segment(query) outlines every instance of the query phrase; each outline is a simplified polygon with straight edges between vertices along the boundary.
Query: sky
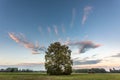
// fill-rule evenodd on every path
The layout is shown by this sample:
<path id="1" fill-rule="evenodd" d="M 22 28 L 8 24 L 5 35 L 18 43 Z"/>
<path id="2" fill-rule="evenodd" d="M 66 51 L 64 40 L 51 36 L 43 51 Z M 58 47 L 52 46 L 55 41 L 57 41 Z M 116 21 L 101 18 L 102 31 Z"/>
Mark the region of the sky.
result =
<path id="1" fill-rule="evenodd" d="M 22 68 L 27 68 L 37 70 L 44 70 L 44 61 L 45 51 L 51 43 L 57 42 L 61 42 L 61 44 L 63 44 L 68 45 L 72 52 L 71 57 L 74 63 L 73 62 L 73 67 L 74 69 L 83 68 L 93 68 L 95 67 L 108 69 L 113 67 L 118 68 L 120 67 L 120 42 L 119 44 L 120 38 L 120 4 L 120 0 L 0 0 L 0 68 L 5 68 L 11 66 Z"/>

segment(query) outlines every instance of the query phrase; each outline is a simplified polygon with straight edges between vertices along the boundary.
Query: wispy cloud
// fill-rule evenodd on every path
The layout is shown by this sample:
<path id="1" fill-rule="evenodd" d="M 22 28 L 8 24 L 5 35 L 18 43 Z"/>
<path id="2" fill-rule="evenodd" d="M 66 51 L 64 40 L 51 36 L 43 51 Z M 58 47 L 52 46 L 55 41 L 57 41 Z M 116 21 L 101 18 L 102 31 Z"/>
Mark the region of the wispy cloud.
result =
<path id="1" fill-rule="evenodd" d="M 87 33 L 83 38 L 82 40 L 87 40 L 89 36 Z"/>
<path id="2" fill-rule="evenodd" d="M 70 26 L 73 27 L 75 19 L 76 13 L 76 11 L 74 7 L 72 10 L 72 18 Z"/>
<path id="3" fill-rule="evenodd" d="M 101 46 L 100 44 L 97 44 L 91 41 L 86 40 L 84 41 L 78 41 L 74 42 L 68 41 L 64 43 L 67 45 L 69 45 L 74 47 L 74 46 L 79 48 L 79 53 L 84 53 L 90 49 L 92 49 L 97 48 Z"/>
<path id="4" fill-rule="evenodd" d="M 77 57 L 72 59 L 74 60 L 72 61 L 79 61 L 77 60 L 81 61 L 84 61 L 90 59 L 90 57 L 80 58 L 81 57 Z"/>
<path id="5" fill-rule="evenodd" d="M 48 27 L 47 28 L 48 33 L 51 33 L 51 29 L 52 28 Z"/>
<path id="6" fill-rule="evenodd" d="M 84 12 L 82 20 L 82 24 L 84 25 L 90 12 L 92 11 L 92 7 L 91 6 L 87 6 L 84 8 Z"/>
<path id="7" fill-rule="evenodd" d="M 21 41 L 19 37 L 16 35 L 17 36 L 13 36 L 16 34 L 12 33 L 8 33 L 11 39 L 12 38 L 15 42 L 19 43 Z M 22 36 L 22 38 L 23 38 L 23 37 Z"/>
<path id="8" fill-rule="evenodd" d="M 38 27 L 38 30 L 41 34 L 42 32 L 42 27 L 40 27 L 42 26 Z"/>
<path id="9" fill-rule="evenodd" d="M 96 60 L 89 60 L 81 61 L 79 60 L 73 61 L 73 65 L 82 65 L 95 64 L 99 63 L 103 60 L 98 59 Z"/>
<path id="10" fill-rule="evenodd" d="M 96 54 L 94 55 L 92 55 L 91 58 L 93 58 L 97 56 Z"/>
<path id="11" fill-rule="evenodd" d="M 40 26 L 39 25 L 38 30 L 39 32 L 41 37 L 44 36 L 43 28 Z"/>
<path id="12" fill-rule="evenodd" d="M 28 66 L 26 65 L 30 66 L 35 65 L 33 66 L 38 65 L 44 65 L 44 62 L 39 62 L 41 63 L 20 63 L 16 65 L 20 65 L 23 66 L 21 65 Z"/>
<path id="13" fill-rule="evenodd" d="M 24 35 L 23 34 L 21 35 L 22 34 L 9 33 L 8 34 L 12 40 L 16 41 L 15 42 L 20 44 L 26 48 L 31 49 L 33 54 L 38 54 L 40 50 L 41 52 L 41 49 L 45 49 L 45 47 L 40 47 L 39 43 L 37 41 L 36 44 L 34 44 L 26 39 Z"/>
<path id="14" fill-rule="evenodd" d="M 119 53 L 115 55 L 110 56 L 113 57 L 120 57 L 120 53 Z"/>
<path id="15" fill-rule="evenodd" d="M 54 31 L 57 36 L 58 34 L 58 30 L 56 25 L 52 26 L 54 27 Z"/>
<path id="16" fill-rule="evenodd" d="M 68 45 L 71 43 L 72 43 L 69 37 L 66 38 L 68 39 L 64 42 L 63 43 L 63 44 Z"/>
<path id="17" fill-rule="evenodd" d="M 65 29 L 64 24 L 60 25 L 62 26 L 62 32 L 65 33 Z"/>

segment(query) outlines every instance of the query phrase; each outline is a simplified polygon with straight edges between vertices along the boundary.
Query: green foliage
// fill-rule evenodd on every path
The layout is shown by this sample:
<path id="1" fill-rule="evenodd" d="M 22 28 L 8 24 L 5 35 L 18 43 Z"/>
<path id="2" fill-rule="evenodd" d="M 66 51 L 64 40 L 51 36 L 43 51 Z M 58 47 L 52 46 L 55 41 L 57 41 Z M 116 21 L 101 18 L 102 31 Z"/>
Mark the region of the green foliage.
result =
<path id="1" fill-rule="evenodd" d="M 62 45 L 58 42 L 57 42 L 50 44 L 50 45 L 47 50 L 46 52 L 45 59 L 45 67 L 47 71 L 47 74 L 54 75 L 65 75 L 63 74 L 67 75 L 70 75 L 72 72 L 72 63 L 73 63 L 71 59 L 71 51 L 68 46 L 64 45 Z"/>

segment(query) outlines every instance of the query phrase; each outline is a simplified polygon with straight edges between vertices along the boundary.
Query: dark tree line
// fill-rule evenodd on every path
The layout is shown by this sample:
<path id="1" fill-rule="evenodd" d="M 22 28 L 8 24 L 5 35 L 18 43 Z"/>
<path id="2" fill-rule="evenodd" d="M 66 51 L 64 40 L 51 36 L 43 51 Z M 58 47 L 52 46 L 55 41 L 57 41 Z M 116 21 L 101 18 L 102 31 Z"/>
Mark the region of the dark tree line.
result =
<path id="1" fill-rule="evenodd" d="M 118 70 L 117 71 L 114 67 L 113 69 L 109 69 L 110 72 L 113 73 L 120 73 L 120 69 Z"/>
<path id="2" fill-rule="evenodd" d="M 0 72 L 33 72 L 33 70 L 27 69 L 21 69 L 9 67 L 9 68 L 4 69 L 0 69 Z"/>
<path id="3" fill-rule="evenodd" d="M 79 69 L 73 70 L 73 72 L 78 73 L 106 73 L 107 71 L 105 69 L 101 68 L 93 68 L 91 69 Z"/>

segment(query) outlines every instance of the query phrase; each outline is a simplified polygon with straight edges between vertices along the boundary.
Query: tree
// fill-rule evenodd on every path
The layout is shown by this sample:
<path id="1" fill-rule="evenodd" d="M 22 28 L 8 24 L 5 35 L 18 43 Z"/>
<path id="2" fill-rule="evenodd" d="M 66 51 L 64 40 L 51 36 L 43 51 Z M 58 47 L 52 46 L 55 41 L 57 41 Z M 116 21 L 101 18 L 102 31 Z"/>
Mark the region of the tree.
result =
<path id="1" fill-rule="evenodd" d="M 110 72 L 113 73 L 120 73 L 120 69 L 118 70 L 117 71 L 114 67 L 113 69 L 109 69 Z"/>
<path id="2" fill-rule="evenodd" d="M 5 70 L 8 72 L 18 72 L 18 68 L 10 68 L 10 67 Z"/>
<path id="3" fill-rule="evenodd" d="M 45 69 L 47 70 L 47 74 L 52 75 L 70 75 L 72 72 L 72 65 L 73 63 L 71 59 L 71 51 L 68 46 L 64 45 L 61 45 L 60 42 L 56 42 L 51 44 L 50 45 L 45 53 L 46 53 L 45 58 Z"/>

